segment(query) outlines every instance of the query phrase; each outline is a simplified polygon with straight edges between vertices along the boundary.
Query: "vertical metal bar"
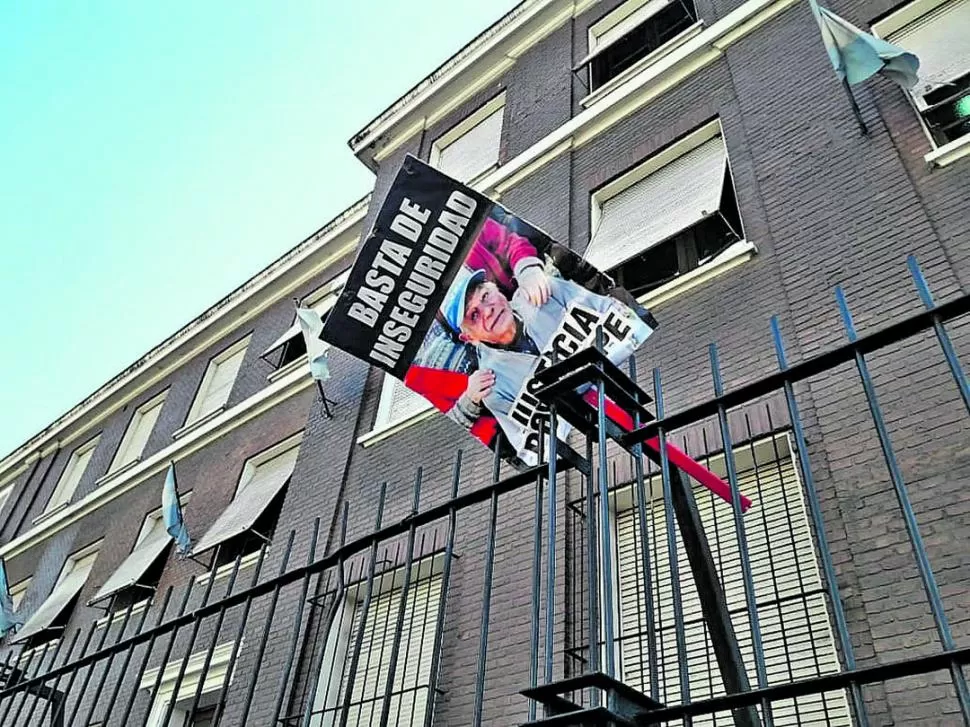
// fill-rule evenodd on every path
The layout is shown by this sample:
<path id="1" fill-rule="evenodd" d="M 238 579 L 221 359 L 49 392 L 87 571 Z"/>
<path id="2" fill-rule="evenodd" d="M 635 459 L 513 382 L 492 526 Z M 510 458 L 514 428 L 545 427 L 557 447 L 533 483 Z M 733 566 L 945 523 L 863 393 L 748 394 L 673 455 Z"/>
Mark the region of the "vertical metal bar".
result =
<path id="1" fill-rule="evenodd" d="M 410 584 L 416 528 L 416 524 L 412 521 L 408 529 L 406 559 L 404 569 L 402 586 L 388 666 L 387 677 L 379 724 L 384 725 L 389 719 L 391 704 L 391 697 L 393 692 L 407 601 L 407 596 Z M 423 470 L 419 467 L 416 473 L 413 493 L 412 508 L 412 515 L 417 515 L 420 508 L 420 499 Z"/>
<path id="2" fill-rule="evenodd" d="M 485 556 L 485 566 L 482 596 L 482 606 L 476 684 L 473 718 L 473 727 L 479 727 L 482 723 L 485 675 L 487 655 L 494 560 L 497 520 L 498 492 L 493 488 L 490 499 L 489 516 Z M 491 483 L 497 483 L 500 477 L 501 461 L 501 454 L 504 443 L 503 437 L 499 434 L 494 448 Z"/>
<path id="3" fill-rule="evenodd" d="M 648 643 L 647 648 L 650 697 L 656 701 L 660 702 L 660 695 L 657 652 L 656 645 L 656 630 L 654 608 L 651 555 L 648 543 L 648 515 L 646 507 L 647 496 L 644 476 L 642 444 L 638 443 L 632 449 L 634 467 L 639 539 L 640 544 L 643 587 L 646 603 L 645 625 Z M 631 356 L 629 363 L 629 374 L 632 381 L 637 382 L 636 356 Z M 639 412 L 634 412 L 634 429 L 639 428 L 641 422 Z"/>
<path id="4" fill-rule="evenodd" d="M 232 646 L 228 664 L 235 664 L 248 622 L 248 617 L 254 598 L 250 593 L 244 602 L 239 618 L 239 624 Z M 227 675 L 222 684 L 218 697 L 216 701 L 211 723 L 215 727 L 223 715 L 226 703 L 226 698 L 230 684 L 230 680 Z M 269 543 L 264 542 L 259 552 L 259 556 L 255 565 L 249 588 L 255 587 L 259 582 Z"/>
<path id="5" fill-rule="evenodd" d="M 743 515 L 732 441 L 725 407 L 719 403 L 717 407 L 717 414 L 729 484 L 731 492 L 732 508 L 743 580 L 747 613 L 751 634 L 758 688 L 767 688 L 767 675 L 755 587 L 752 572 Z M 716 397 L 722 398 L 724 391 L 716 343 L 710 343 L 709 354 L 714 393 Z M 773 723 L 771 702 L 765 698 L 761 703 L 764 721 L 767 727 L 772 727 Z"/>
<path id="6" fill-rule="evenodd" d="M 595 483 L 592 464 L 593 448 L 592 438 L 587 437 L 586 456 L 588 467 L 585 485 L 585 517 L 587 533 L 586 554 L 587 564 L 586 583 L 587 593 L 589 653 L 588 658 L 588 672 L 595 672 L 599 671 L 599 646 L 600 632 L 598 570 L 598 548 Z"/>
<path id="7" fill-rule="evenodd" d="M 379 686 L 381 664 L 383 663 L 386 644 L 386 637 L 389 631 L 392 610 L 390 606 L 391 597 L 390 593 L 385 594 L 386 577 L 391 570 L 386 567 L 389 562 L 394 566 L 400 561 L 402 543 L 397 542 L 393 558 L 389 558 L 389 549 L 385 546 L 379 561 L 382 565 L 377 588 L 377 603 L 375 607 L 375 621 L 362 672 L 364 679 L 361 690 L 361 698 L 358 705 L 358 714 L 354 727 L 363 727 L 364 706 L 369 706 L 368 727 L 371 723 L 377 707 L 377 694 Z M 379 626 L 376 622 L 376 615 L 384 608 L 384 622 Z M 377 670 L 374 675 L 371 671 L 372 657 L 376 657 Z M 374 645 L 378 638 L 380 642 L 379 649 Z M 387 600 L 387 608 L 382 604 L 383 600 Z M 391 575 L 391 587 L 393 587 L 393 575 Z M 411 633 L 409 633 L 409 646 Z"/>
<path id="8" fill-rule="evenodd" d="M 201 627 L 202 619 L 196 615 L 193 619 L 192 629 L 186 645 L 184 657 L 181 659 L 172 690 L 172 699 L 168 702 L 162 722 L 163 725 L 168 725 L 172 716 L 187 666 L 191 657 L 196 638 Z M 214 560 L 202 599 L 202 605 L 207 604 L 216 578 L 216 569 Z M 241 558 L 237 557 L 228 584 L 227 595 L 231 591 Z M 213 637 L 213 643 L 206 656 L 206 662 L 211 661 L 211 652 L 215 647 L 218 636 L 218 629 Z M 201 673 L 197 690 L 200 690 L 205 678 L 205 671 L 208 667 L 207 663 Z M 220 626 L 224 609 L 220 614 Z M 160 674 L 165 668 L 163 663 Z"/>
<path id="9" fill-rule="evenodd" d="M 808 461 L 808 448 L 800 415 L 791 381 L 785 380 L 784 385 L 786 403 L 794 438 L 799 470 L 813 524 L 831 609 L 846 671 L 854 671 L 856 667 L 854 649 L 848 627 L 837 579 L 824 525 L 818 493 Z M 856 682 L 852 682 L 849 690 L 856 724 L 860 727 L 869 727 L 868 716 L 860 685 Z M 770 321 L 779 371 L 784 372 L 788 371 L 788 362 L 777 316 L 773 316 Z"/>
<path id="10" fill-rule="evenodd" d="M 82 701 L 86 693 L 89 682 L 95 667 L 96 662 L 92 662 L 90 666 L 85 671 L 85 673 L 78 696 L 71 711 L 70 716 L 67 721 L 67 725 L 73 725 Z M 96 652 L 101 650 L 105 643 L 109 634 L 110 628 L 110 614 L 109 612 L 108 621 L 105 626 L 104 631 L 94 650 Z M 94 627 L 96 628 L 98 622 L 94 621 Z"/>
<path id="11" fill-rule="evenodd" d="M 558 421 L 555 403 L 549 405 L 549 436 L 547 511 L 548 524 L 546 542 L 545 624 L 544 631 L 544 669 L 543 673 L 544 683 L 551 683 L 553 679 L 553 661 L 556 591 L 556 568 L 558 504 L 557 479 L 558 437 Z"/>
<path id="12" fill-rule="evenodd" d="M 71 671 L 65 690 L 64 688 L 63 697 L 60 701 L 52 714 L 51 719 L 52 724 L 62 719 L 67 700 L 71 692 L 78 670 L 75 669 Z M 96 630 L 96 623 L 92 623 L 79 653 L 79 657 L 83 657 L 86 653 L 87 649 Z"/>
<path id="13" fill-rule="evenodd" d="M 608 676 L 614 676 L 616 670 L 614 644 L 613 584 L 611 530 L 611 518 L 609 506 L 608 460 L 605 405 L 605 388 L 601 378 L 596 381 L 597 390 L 598 468 L 599 492 L 600 500 L 599 504 L 601 523 L 602 576 L 603 630 L 605 654 L 605 671 Z M 596 327 L 595 338 L 596 347 L 601 353 L 604 349 L 604 335 L 602 325 Z"/>
<path id="14" fill-rule="evenodd" d="M 202 666 L 189 711 L 190 716 L 197 708 L 204 687 L 206 675 L 210 667 L 213 654 L 218 644 L 219 636 L 227 609 L 222 608 L 217 615 L 211 642 L 206 651 Z M 194 631 L 186 649 L 186 653 L 177 677 L 173 694 L 177 695 L 188 663 L 191 658 L 196 632 Z M 227 582 L 224 598 L 231 595 L 237 578 L 243 554 L 240 551 L 235 560 Z M 197 626 L 201 626 L 201 621 L 196 621 Z M 171 707 L 176 700 L 172 699 Z"/>
<path id="15" fill-rule="evenodd" d="M 678 660 L 678 677 L 681 704 L 687 704 L 690 700 L 690 687 L 688 675 L 686 646 L 682 597 L 680 591 L 680 578 L 673 507 L 673 494 L 669 461 L 667 453 L 666 433 L 661 426 L 657 431 L 659 450 L 666 533 L 666 543 L 668 554 L 668 565 L 671 581 L 671 595 L 674 614 L 674 629 Z M 654 400 L 658 419 L 662 420 L 665 415 L 661 373 L 658 367 L 653 369 Z M 688 726 L 693 723 L 689 717 L 684 720 Z"/>
<path id="16" fill-rule="evenodd" d="M 278 694 L 271 725 L 275 725 L 279 722 L 283 706 L 285 690 L 292 670 L 298 644 L 309 587 L 312 576 L 308 573 L 303 580 L 300 596 L 297 605 L 297 610 L 294 621 L 294 627 L 288 652 L 281 675 L 280 683 L 277 690 Z M 320 517 L 315 517 L 313 526 L 307 560 L 307 566 L 311 565 L 315 559 L 320 526 Z"/>
<path id="17" fill-rule="evenodd" d="M 433 722 L 438 690 L 437 686 L 440 674 L 441 653 L 443 644 L 445 616 L 454 550 L 457 515 L 457 509 L 453 505 L 449 507 L 448 522 L 448 530 L 442 572 L 442 583 L 437 612 L 437 618 L 430 673 L 429 686 L 429 704 L 427 708 L 423 727 L 431 727 Z M 462 456 L 462 451 L 458 450 L 453 469 L 451 498 L 452 502 L 457 498 L 459 490 Z"/>
<path id="18" fill-rule="evenodd" d="M 106 718 L 111 715 L 122 685 L 127 680 L 123 677 L 128 674 L 128 667 L 135 648 L 133 644 L 127 651 L 119 673 L 120 677 L 116 682 L 110 697 L 107 703 L 105 712 Z M 166 590 L 155 626 L 157 628 L 161 623 L 170 600 L 173 589 L 170 585 Z M 155 640 L 153 635 L 146 647 L 146 657 L 137 673 L 136 679 L 140 679 L 147 662 L 148 655 Z M 141 632 L 150 610 L 150 604 L 143 613 L 135 633 Z M 137 680 L 132 687 L 132 695 L 136 694 L 138 689 Z M 130 714 L 131 705 L 123 714 Z"/>
<path id="19" fill-rule="evenodd" d="M 53 707 L 55 712 L 59 712 L 59 706 L 66 697 L 66 689 L 61 700 L 49 699 L 47 700 L 39 718 L 38 723 L 43 724 L 44 720 L 49 710 Z M 82 628 L 78 628 L 75 632 L 65 655 L 65 659 L 62 666 L 70 661 L 73 650 L 80 636 Z M 61 678 L 57 676 L 52 687 L 52 696 L 57 693 L 57 687 Z M 58 722 L 52 715 L 51 724 L 54 725 Z M 82 653 L 84 647 L 82 645 Z M 57 705 L 54 704 L 57 700 Z"/>
<path id="20" fill-rule="evenodd" d="M 360 621 L 350 662 L 347 685 L 345 690 L 339 724 L 340 727 L 346 727 L 348 722 L 349 710 L 353 695 L 353 689 L 361 651 L 366 624 L 369 613 L 373 592 L 373 585 L 378 543 L 376 537 L 372 542 L 370 550 L 369 567 L 365 588 L 365 596 Z M 374 532 L 378 532 L 381 528 L 386 498 L 387 482 L 381 484 Z"/>
<path id="21" fill-rule="evenodd" d="M 260 669 L 271 629 L 272 622 L 276 609 L 282 587 L 278 581 L 272 591 L 266 617 L 253 663 L 257 667 L 252 677 L 249 681 L 248 687 L 239 724 L 244 725 L 248 724 L 248 718 L 259 675 Z M 291 530 L 289 534 L 280 565 L 278 576 L 281 577 L 285 574 L 295 537 L 295 530 Z"/>
<path id="22" fill-rule="evenodd" d="M 104 684 L 110 672 L 115 654 L 113 651 L 107 658 L 104 670 L 99 680 L 94 692 L 89 709 L 81 724 L 86 726 L 90 723 L 97 707 Z M 131 603 L 125 611 L 123 616 L 121 625 L 114 643 L 116 644 L 121 641 L 124 636 L 135 603 Z M 105 630 L 106 634 L 111 629 L 112 613 L 108 612 Z M 90 671 L 94 669 L 93 663 Z M 147 614 L 147 603 L 145 610 Z"/>
<path id="23" fill-rule="evenodd" d="M 51 659 L 47 667 L 47 671 L 50 671 L 54 666 L 62 648 L 65 642 L 64 638 L 60 638 L 57 645 L 53 650 Z M 34 700 L 29 711 L 25 716 L 24 722 L 28 725 L 32 724 L 31 719 L 38 703 L 42 698 Z M 78 633 L 76 631 L 74 639 L 76 640 Z M 51 695 L 55 691 L 51 688 Z M 42 701 L 49 702 L 49 698 Z M 14 653 L 11 651 L 10 656 Z M 71 645 L 73 648 L 73 640 Z M 7 660 L 9 663 L 9 655 Z M 41 664 L 43 663 L 43 658 Z"/>
<path id="24" fill-rule="evenodd" d="M 177 638 L 178 628 L 173 628 L 169 635 L 158 667 L 158 671 L 152 687 L 148 701 L 148 707 L 141 723 L 142 727 L 147 727 L 151 712 L 161 684 L 168 661 Z M 198 583 L 197 578 L 192 578 L 177 611 L 176 618 L 181 617 L 184 613 L 195 585 Z M 201 604 L 205 604 L 214 580 L 214 569 L 209 575 L 209 578 Z M 150 652 L 146 653 L 146 660 Z M 131 699 L 134 700 L 134 691 Z M 173 694 L 173 702 L 175 701 Z"/>
<path id="25" fill-rule="evenodd" d="M 897 461 L 865 358 L 860 351 L 855 350 L 855 360 L 872 418 L 875 425 L 886 465 L 898 500 L 920 575 L 942 646 L 946 650 L 954 649 L 955 645 L 943 604 L 941 595 L 931 566 L 902 474 Z M 970 693 L 961 666 L 956 662 L 950 662 L 950 671 L 964 723 L 970 727 Z M 836 287 L 836 297 L 849 341 L 853 343 L 858 339 L 842 288 Z"/>
<path id="26" fill-rule="evenodd" d="M 538 686 L 538 674 L 540 618 L 541 570 L 542 548 L 543 486 L 543 478 L 541 474 L 536 478 L 533 530 L 533 546 L 530 621 L 530 687 Z M 544 420 L 539 420 L 539 463 L 543 461 L 546 435 Z M 529 699 L 528 721 L 535 721 L 538 706 L 535 700 Z"/>
<path id="27" fill-rule="evenodd" d="M 400 693 L 400 698 L 398 712 L 395 718 L 395 726 L 403 714 L 402 704 L 405 692 L 410 691 L 411 701 L 410 718 L 406 724 L 413 725 L 415 721 L 415 709 L 417 705 L 417 696 L 419 688 L 417 676 L 415 672 L 414 685 L 410 690 L 404 688 L 406 681 L 402 681 L 402 689 Z M 415 629 L 414 623 L 418 607 L 418 589 L 414 589 L 410 610 L 410 622 L 408 628 L 408 641 L 405 650 L 406 655 L 411 653 L 411 644 Z M 419 648 L 416 663 L 420 664 L 422 660 L 424 641 L 427 625 L 427 608 L 425 608 L 425 615 L 421 623 L 421 632 L 418 638 Z M 420 552 L 424 552 L 426 534 L 422 534 Z M 429 574 L 428 580 L 429 584 L 431 577 Z"/>
<path id="28" fill-rule="evenodd" d="M 321 625 L 324 636 L 323 646 L 315 663 L 316 668 L 311 671 L 310 681 L 315 675 L 317 679 L 317 690 L 319 687 L 319 681 L 333 622 L 343 605 L 345 583 L 344 574 L 344 557 L 340 555 L 337 562 L 338 583 L 334 598 Z M 337 549 L 338 554 L 342 549 L 346 542 L 349 509 L 348 504 L 345 500 L 342 505 L 340 527 Z M 316 689 L 307 695 L 303 715 L 301 722 L 301 727 L 309 727 L 313 714 L 313 709 L 316 699 Z M 324 695 L 324 701 L 329 696 L 332 679 L 337 667 L 336 662 L 330 670 Z"/>
<path id="29" fill-rule="evenodd" d="M 951 341 L 939 316 L 932 315 L 933 328 L 945 356 L 952 375 L 959 390 L 967 411 L 970 412 L 970 385 L 960 363 Z M 936 305 L 926 280 L 914 256 L 910 255 L 907 259 L 908 265 L 920 298 L 927 310 L 931 311 L 935 310 Z"/>

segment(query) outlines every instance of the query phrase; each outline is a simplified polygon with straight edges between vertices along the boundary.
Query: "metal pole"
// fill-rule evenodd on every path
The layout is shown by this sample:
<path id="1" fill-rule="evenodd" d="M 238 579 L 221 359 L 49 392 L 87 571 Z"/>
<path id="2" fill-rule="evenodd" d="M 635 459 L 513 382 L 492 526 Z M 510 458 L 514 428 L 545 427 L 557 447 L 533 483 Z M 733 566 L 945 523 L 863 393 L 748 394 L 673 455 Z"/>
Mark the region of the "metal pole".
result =
<path id="1" fill-rule="evenodd" d="M 592 438 L 587 437 L 586 456 L 588 471 L 585 477 L 585 495 L 586 549 L 587 571 L 586 575 L 589 651 L 587 673 L 599 672 L 599 649 L 600 629 L 599 606 L 598 545 L 596 507 L 596 488 L 592 467 L 593 447 Z M 599 693 L 594 691 L 595 696 Z"/>
<path id="2" fill-rule="evenodd" d="M 660 702 L 660 694 L 656 637 L 653 591 L 652 567 L 649 544 L 648 515 L 646 507 L 647 495 L 645 485 L 642 452 L 642 444 L 638 443 L 631 448 L 634 462 L 638 525 L 641 555 L 641 564 L 643 571 L 643 586 L 646 605 L 645 624 L 646 630 L 650 696 L 654 701 Z M 629 374 L 632 381 L 637 382 L 636 356 L 631 356 L 629 363 Z M 634 429 L 639 428 L 641 421 L 639 412 L 634 412 Z"/>
<path id="3" fill-rule="evenodd" d="M 759 688 L 767 688 L 767 675 L 756 595 L 742 511 L 741 498 L 730 431 L 725 406 L 718 404 L 717 415 L 731 495 L 732 507 L 744 588 L 747 614 L 751 632 L 757 680 Z M 721 397 L 724 393 L 718 353 L 716 344 L 711 343 L 709 347 L 710 366 L 715 397 Z M 766 727 L 772 727 L 773 723 L 771 703 L 765 699 L 761 706 Z"/>
<path id="4" fill-rule="evenodd" d="M 893 487 L 898 500 L 920 575 L 942 646 L 948 651 L 956 648 L 937 583 L 933 573 L 906 486 L 894 452 L 888 430 L 884 420 L 868 367 L 863 355 L 857 350 L 855 354 L 855 361 Z M 961 667 L 955 662 L 950 662 L 950 670 L 962 716 L 965 726 L 970 727 L 970 693 Z M 842 288 L 836 287 L 836 297 L 849 341 L 853 343 L 858 339 Z"/>
<path id="5" fill-rule="evenodd" d="M 365 596 L 353 651 L 351 657 L 349 668 L 347 685 L 345 691 L 339 723 L 339 727 L 347 727 L 350 706 L 353 698 L 353 689 L 368 616 L 372 599 L 374 574 L 376 566 L 376 559 L 378 548 L 378 540 L 376 536 L 372 541 L 370 550 L 369 569 L 365 589 Z M 381 484 L 375 527 L 374 531 L 380 531 L 386 499 L 387 482 Z"/>
<path id="6" fill-rule="evenodd" d="M 786 403 L 795 443 L 797 461 L 818 547 L 826 588 L 846 671 L 854 671 L 856 667 L 853 644 L 847 625 L 847 621 L 824 525 L 818 493 L 808 459 L 807 443 L 792 384 L 787 379 L 784 384 Z M 854 718 L 859 727 L 869 727 L 868 715 L 859 683 L 854 681 L 849 685 Z M 779 371 L 783 373 L 788 370 L 788 362 L 777 316 L 773 316 L 770 321 Z"/>
<path id="7" fill-rule="evenodd" d="M 95 710 L 99 703 L 100 696 L 109 673 L 116 653 L 112 652 L 107 658 L 105 667 L 91 700 L 91 704 L 86 715 L 81 724 L 86 726 L 91 723 Z M 125 611 L 115 644 L 123 639 L 131 614 L 135 604 L 131 603 Z M 111 626 L 112 614 L 109 612 L 105 626 L 106 633 L 110 630 Z M 147 603 L 144 611 L 147 615 Z M 123 673 L 118 678 L 123 678 Z M 109 716 L 106 712 L 105 719 Z M 92 672 L 94 668 L 92 664 Z"/>
<path id="8" fill-rule="evenodd" d="M 311 680 L 315 674 L 318 680 L 323 664 L 332 624 L 343 603 L 345 583 L 344 574 L 344 558 L 340 557 L 337 564 L 338 582 L 337 589 L 332 602 L 321 625 L 324 636 L 323 646 L 315 663 L 315 668 L 311 672 Z M 342 502 L 340 526 L 337 551 L 341 552 L 346 542 L 349 508 L 347 501 Z M 316 698 L 316 689 L 308 695 L 300 727 L 309 727 Z M 330 669 L 326 688 L 323 693 L 325 700 L 329 695 L 330 688 L 335 668 Z M 319 689 L 319 680 L 316 688 Z"/>
<path id="9" fill-rule="evenodd" d="M 485 568 L 482 595 L 482 606 L 475 696 L 473 718 L 473 727 L 480 727 L 482 723 L 485 674 L 486 667 L 493 574 L 498 502 L 498 492 L 494 489 L 491 494 L 485 557 Z M 503 439 L 500 434 L 494 447 L 492 473 L 492 485 L 500 480 L 501 452 L 503 445 Z"/>
<path id="10" fill-rule="evenodd" d="M 943 325 L 939 315 L 933 315 L 933 328 L 945 356 L 952 375 L 960 393 L 967 411 L 970 412 L 970 387 L 951 341 Z M 927 310 L 932 312 L 937 308 L 924 276 L 914 256 L 911 255 L 906 259 L 920 298 Z"/>
<path id="11" fill-rule="evenodd" d="M 304 578 L 299 599 L 297 603 L 297 612 L 295 616 L 293 632 L 287 658 L 285 662 L 277 692 L 277 699 L 271 724 L 276 725 L 280 719 L 284 700 L 284 695 L 296 654 L 310 582 L 312 575 L 309 571 Z M 315 559 L 320 526 L 320 517 L 315 517 L 307 559 L 307 565 L 311 564 Z"/>
<path id="12" fill-rule="evenodd" d="M 858 105 L 847 79 L 843 78 L 841 84 L 848 98 L 855 119 L 859 127 L 861 135 L 867 137 L 869 133 L 868 127 L 863 119 L 860 107 Z"/>
<path id="13" fill-rule="evenodd" d="M 608 459 L 605 405 L 605 389 L 602 377 L 596 381 L 598 417 L 597 423 L 598 447 L 598 457 L 599 503 L 601 523 L 603 611 L 603 625 L 605 656 L 605 673 L 612 677 L 616 674 L 614 632 L 612 551 L 611 520 L 609 505 Z M 595 344 L 600 353 L 604 351 L 604 335 L 602 325 L 596 327 Z"/>
<path id="14" fill-rule="evenodd" d="M 457 514 L 457 508 L 452 505 L 448 511 L 448 530 L 442 574 L 442 584 L 437 613 L 437 618 L 430 673 L 429 686 L 429 702 L 424 721 L 424 727 L 431 727 L 433 722 L 438 690 L 437 686 L 440 672 L 441 652 L 443 644 L 444 626 L 453 555 L 454 550 Z M 452 503 L 457 499 L 459 490 L 462 455 L 462 451 L 458 450 L 453 470 L 451 498 Z"/>
<path id="15" fill-rule="evenodd" d="M 554 663 L 553 655 L 555 638 L 554 639 L 556 595 L 556 567 L 558 503 L 557 482 L 558 436 L 558 420 L 555 404 L 549 404 L 549 438 L 547 509 L 548 529 L 546 540 L 545 622 L 544 635 L 544 684 L 552 683 Z"/>
<path id="16" fill-rule="evenodd" d="M 381 711 L 379 725 L 385 725 L 389 719 L 402 633 L 412 570 L 414 545 L 416 532 L 416 526 L 413 521 L 408 530 L 406 550 L 406 559 L 404 569 L 402 586 L 388 666 L 387 677 Z M 413 492 L 412 509 L 412 514 L 418 514 L 420 507 L 420 499 L 423 469 L 419 467 L 416 474 Z"/>
<path id="17" fill-rule="evenodd" d="M 264 654 L 282 586 L 282 582 L 278 582 L 272 592 L 266 618 L 253 664 L 257 668 L 249 682 L 248 687 L 239 724 L 244 725 L 249 724 L 248 718 Z M 295 530 L 291 530 L 289 534 L 280 565 L 279 573 L 281 577 L 286 571 L 295 537 Z"/>
<path id="18" fill-rule="evenodd" d="M 218 612 L 211 642 L 206 652 L 189 711 L 190 715 L 194 713 L 198 706 L 205 683 L 205 678 L 211 664 L 211 660 L 218 643 L 219 636 L 227 609 L 222 609 Z M 184 677 L 184 672 L 192 655 L 192 648 L 195 638 L 194 632 L 186 651 L 186 655 L 180 667 L 173 694 L 177 695 L 181 682 Z M 243 553 L 239 553 L 234 562 L 227 584 L 225 594 L 227 598 L 232 592 L 238 575 Z M 172 705 L 177 701 L 173 698 Z M 196 622 L 201 625 L 201 620 Z"/>
<path id="19" fill-rule="evenodd" d="M 66 687 L 63 692 L 64 696 L 60 701 L 52 714 L 51 719 L 52 724 L 62 719 L 68 696 L 70 692 L 77 674 L 77 670 L 73 670 L 70 674 Z M 92 623 L 83 644 L 79 655 L 83 657 L 87 651 L 89 645 L 96 629 L 96 623 Z M 43 713 L 40 721 L 43 722 Z"/>
<path id="20" fill-rule="evenodd" d="M 530 686 L 535 688 L 538 684 L 538 665 L 539 653 L 541 574 L 543 498 L 543 478 L 541 474 L 536 477 L 533 529 L 533 548 L 530 623 Z M 540 419 L 539 424 L 539 463 L 543 461 L 546 435 L 545 428 L 545 421 Z M 536 718 L 537 704 L 535 700 L 530 699 L 528 719 L 533 722 Z"/>
<path id="21" fill-rule="evenodd" d="M 53 698 L 47 701 L 38 721 L 42 725 L 48 711 L 52 706 L 56 715 L 52 715 L 51 722 L 52 726 L 60 724 L 62 719 L 59 715 L 61 706 L 66 698 L 66 690 L 59 699 Z M 81 629 L 79 628 L 75 631 L 65 656 L 65 660 L 62 666 L 70 661 L 71 655 L 81 633 Z M 56 695 L 58 691 L 57 687 L 60 680 L 60 675 L 55 680 L 52 686 L 52 693 Z M 78 652 L 83 654 L 83 645 L 82 652 Z"/>

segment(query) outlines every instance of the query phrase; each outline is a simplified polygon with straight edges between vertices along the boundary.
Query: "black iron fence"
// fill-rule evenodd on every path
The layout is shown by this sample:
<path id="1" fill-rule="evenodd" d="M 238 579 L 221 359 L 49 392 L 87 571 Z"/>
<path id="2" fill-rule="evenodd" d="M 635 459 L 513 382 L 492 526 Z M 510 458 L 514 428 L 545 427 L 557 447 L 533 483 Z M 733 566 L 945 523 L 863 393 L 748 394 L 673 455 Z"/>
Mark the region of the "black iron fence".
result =
<path id="1" fill-rule="evenodd" d="M 351 502 L 339 508 L 333 547 L 323 553 L 319 519 L 300 536 L 277 537 L 251 566 L 240 559 L 222 579 L 213 573 L 180 592 L 159 594 L 150 608 L 126 611 L 28 652 L 11 647 L 0 670 L 0 725 L 290 725 L 294 726 L 523 724 L 864 725 L 886 723 L 970 723 L 970 697 L 963 668 L 970 657 L 970 546 L 959 535 L 970 509 L 962 483 L 970 472 L 970 389 L 950 334 L 962 334 L 970 295 L 936 305 L 914 259 L 909 269 L 925 310 L 859 337 L 842 291 L 835 296 L 847 337 L 844 345 L 790 365 L 778 322 L 771 321 L 777 371 L 725 392 L 716 347 L 709 349 L 714 398 L 667 415 L 661 373 L 654 370 L 650 395 L 591 349 L 544 373 L 551 420 L 567 417 L 576 429 L 568 445 L 554 445 L 540 466 L 513 472 L 495 457 L 489 484 L 468 490 L 460 452 L 453 461 L 448 498 L 422 506 L 423 472 L 414 477 L 409 516 L 389 521 L 383 486 L 367 534 L 350 536 Z M 729 503 L 681 475 L 669 456 L 675 445 L 730 484 Z M 583 409 L 569 394 L 585 381 L 596 384 L 600 407 Z M 924 405 L 959 413 L 941 425 L 910 416 Z M 632 416 L 632 428 L 607 418 L 607 398 Z M 912 388 L 907 378 L 932 370 L 933 389 Z M 742 515 L 743 496 L 754 504 Z"/>

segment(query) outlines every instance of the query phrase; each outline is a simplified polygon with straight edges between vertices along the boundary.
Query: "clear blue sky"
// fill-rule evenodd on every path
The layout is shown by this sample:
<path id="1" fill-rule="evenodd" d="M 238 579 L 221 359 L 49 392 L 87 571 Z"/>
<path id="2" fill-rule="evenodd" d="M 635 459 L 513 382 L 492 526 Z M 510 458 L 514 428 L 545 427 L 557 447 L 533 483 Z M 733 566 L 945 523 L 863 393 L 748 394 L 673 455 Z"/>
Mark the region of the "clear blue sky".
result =
<path id="1" fill-rule="evenodd" d="M 345 142 L 377 114 L 515 4 L 515 0 L 420 0 L 325 0 L 165 2 L 65 2 L 0 0 L 0 230 L 4 267 L 0 296 L 3 375 L 0 385 L 0 455 L 8 453 L 154 346 L 368 191 L 373 177 L 353 156 Z"/>

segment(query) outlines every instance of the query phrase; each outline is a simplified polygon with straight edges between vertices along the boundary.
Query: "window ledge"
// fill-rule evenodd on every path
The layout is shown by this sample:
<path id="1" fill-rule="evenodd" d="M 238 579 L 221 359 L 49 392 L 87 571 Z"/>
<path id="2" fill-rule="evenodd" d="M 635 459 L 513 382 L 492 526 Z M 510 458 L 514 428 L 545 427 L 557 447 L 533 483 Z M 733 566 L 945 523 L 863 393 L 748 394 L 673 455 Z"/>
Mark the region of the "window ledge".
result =
<path id="1" fill-rule="evenodd" d="M 924 160 L 929 167 L 934 168 L 944 167 L 966 156 L 970 155 L 970 134 L 967 134 L 947 144 L 932 151 L 924 156 Z"/>
<path id="2" fill-rule="evenodd" d="M 712 260 L 704 265 L 677 278 L 639 297 L 637 301 L 648 308 L 661 304 L 698 286 L 747 261 L 756 254 L 757 249 L 754 244 L 746 240 L 742 240 L 731 245 Z"/>
<path id="3" fill-rule="evenodd" d="M 283 378 L 294 371 L 296 371 L 308 365 L 308 358 L 306 353 L 297 359 L 279 368 L 268 374 L 267 379 L 271 383 Z"/>
<path id="4" fill-rule="evenodd" d="M 705 29 L 704 21 L 698 21 L 662 46 L 653 51 L 639 61 L 580 100 L 580 104 L 585 108 L 589 107 L 609 94 L 614 90 L 639 73 L 699 34 Z"/>
<path id="5" fill-rule="evenodd" d="M 260 549 L 244 556 L 240 559 L 238 573 L 254 566 L 259 561 Z M 229 577 L 235 565 L 234 561 L 218 567 L 214 573 L 214 580 L 218 581 Z M 203 585 L 207 583 L 214 572 L 211 570 L 196 577 L 196 585 Z M 267 547 L 266 551 L 267 557 L 270 551 Z"/>
<path id="6" fill-rule="evenodd" d="M 357 443 L 366 448 L 428 418 L 437 411 L 434 406 L 429 403 L 426 408 L 419 411 L 405 418 L 396 420 L 377 427 L 361 436 L 357 438 Z"/>
<path id="7" fill-rule="evenodd" d="M 141 456 L 139 456 L 129 462 L 107 473 L 101 477 L 95 480 L 95 485 L 99 486 L 117 476 L 131 469 L 141 462 Z"/>
<path id="8" fill-rule="evenodd" d="M 127 609 L 123 609 L 118 611 L 112 612 L 105 616 L 96 620 L 94 628 L 99 629 L 103 628 L 110 623 L 113 624 L 124 619 Z M 139 602 L 135 603 L 131 610 L 131 616 L 139 614 L 147 608 L 151 602 L 151 598 L 147 598 Z"/>
<path id="9" fill-rule="evenodd" d="M 32 520 L 32 524 L 36 525 L 55 515 L 68 507 L 70 501 L 66 501 L 53 508 L 45 511 Z"/>
<path id="10" fill-rule="evenodd" d="M 204 424 L 214 419 L 225 411 L 225 407 L 218 407 L 218 408 L 187 424 L 175 431 L 172 435 L 173 439 L 177 439 L 200 427 Z"/>
<path id="11" fill-rule="evenodd" d="M 18 656 L 18 663 L 23 663 L 33 659 L 33 656 L 40 654 L 42 655 L 51 649 L 57 647 L 61 640 L 61 637 L 56 637 L 48 641 L 43 643 L 31 649 L 26 649 Z"/>

